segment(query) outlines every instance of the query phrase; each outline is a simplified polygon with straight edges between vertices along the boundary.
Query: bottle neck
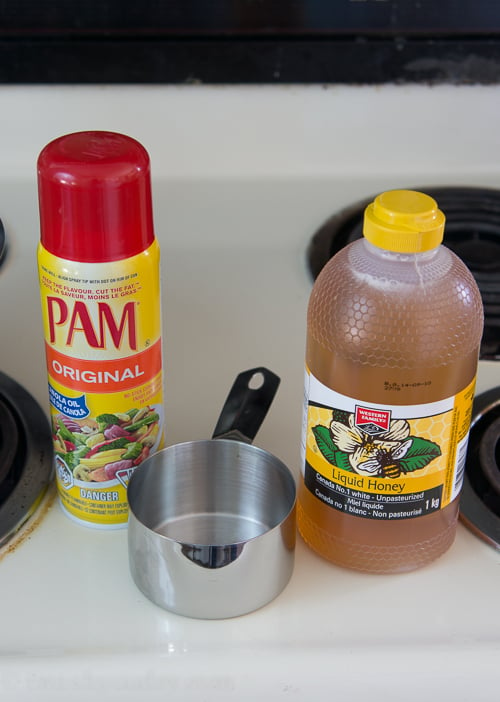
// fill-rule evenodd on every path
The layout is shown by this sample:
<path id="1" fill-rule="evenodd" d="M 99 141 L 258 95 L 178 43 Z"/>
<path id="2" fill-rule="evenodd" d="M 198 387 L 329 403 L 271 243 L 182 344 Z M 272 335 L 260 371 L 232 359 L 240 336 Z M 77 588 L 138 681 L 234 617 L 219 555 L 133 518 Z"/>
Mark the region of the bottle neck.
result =
<path id="1" fill-rule="evenodd" d="M 369 253 L 384 260 L 397 262 L 414 264 L 418 262 L 424 262 L 431 261 L 437 254 L 441 246 L 438 246 L 426 251 L 415 253 L 404 253 L 396 252 L 386 249 L 381 248 L 371 243 L 367 239 L 363 238 L 362 240 L 364 245 Z"/>

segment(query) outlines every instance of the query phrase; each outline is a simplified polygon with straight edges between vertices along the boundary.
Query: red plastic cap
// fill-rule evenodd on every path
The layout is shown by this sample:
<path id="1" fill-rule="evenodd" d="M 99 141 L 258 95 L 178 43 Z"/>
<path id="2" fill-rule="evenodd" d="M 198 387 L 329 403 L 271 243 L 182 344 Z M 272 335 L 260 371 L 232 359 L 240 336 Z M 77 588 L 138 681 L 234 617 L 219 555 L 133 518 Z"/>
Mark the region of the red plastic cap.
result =
<path id="1" fill-rule="evenodd" d="M 49 143 L 41 152 L 38 161 L 38 179 L 41 237 L 43 247 L 53 254 L 66 259 L 85 262 L 107 262 L 136 255 L 151 245 L 154 240 L 151 193 L 150 164 L 148 153 L 140 143 L 126 135 L 102 131 L 89 131 L 65 135 Z"/>

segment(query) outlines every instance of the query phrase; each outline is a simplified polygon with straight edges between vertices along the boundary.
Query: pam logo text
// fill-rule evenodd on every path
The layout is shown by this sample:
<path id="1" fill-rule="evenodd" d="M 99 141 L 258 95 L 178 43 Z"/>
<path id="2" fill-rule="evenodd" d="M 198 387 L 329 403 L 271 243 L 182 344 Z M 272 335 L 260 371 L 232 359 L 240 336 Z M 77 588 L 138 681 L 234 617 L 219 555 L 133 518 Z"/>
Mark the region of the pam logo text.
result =
<path id="1" fill-rule="evenodd" d="M 136 302 L 130 301 L 118 309 L 106 302 L 99 302 L 90 309 L 84 301 L 77 300 L 69 303 L 59 297 L 47 296 L 47 308 L 49 339 L 51 344 L 63 343 L 67 346 L 72 346 L 76 339 L 83 337 L 89 347 L 97 349 L 105 349 L 113 345 L 117 350 L 126 344 L 130 350 L 137 350 L 137 335 Z"/>

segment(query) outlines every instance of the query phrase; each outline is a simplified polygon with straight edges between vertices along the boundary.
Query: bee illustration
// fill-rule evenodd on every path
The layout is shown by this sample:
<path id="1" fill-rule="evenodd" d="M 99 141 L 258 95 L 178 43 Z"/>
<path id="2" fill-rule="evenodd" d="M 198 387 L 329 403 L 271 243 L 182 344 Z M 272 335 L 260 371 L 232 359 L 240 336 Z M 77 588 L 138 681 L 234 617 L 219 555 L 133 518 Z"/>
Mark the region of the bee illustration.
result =
<path id="1" fill-rule="evenodd" d="M 378 450 L 376 454 L 376 460 L 378 461 L 380 474 L 383 477 L 394 479 L 399 477 L 402 473 L 401 465 L 400 461 L 406 454 L 411 445 L 411 440 L 402 443 L 398 446 L 394 448 L 388 449 L 383 448 Z"/>

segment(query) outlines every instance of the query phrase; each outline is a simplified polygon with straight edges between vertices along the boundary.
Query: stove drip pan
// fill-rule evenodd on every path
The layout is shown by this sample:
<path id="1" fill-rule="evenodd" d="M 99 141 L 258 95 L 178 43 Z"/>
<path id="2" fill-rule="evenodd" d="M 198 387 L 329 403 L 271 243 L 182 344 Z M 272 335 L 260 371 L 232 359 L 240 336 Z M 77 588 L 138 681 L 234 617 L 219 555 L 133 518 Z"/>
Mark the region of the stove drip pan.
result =
<path id="1" fill-rule="evenodd" d="M 51 481 L 53 472 L 53 450 L 49 423 L 41 408 L 30 394 L 20 385 L 4 374 L 0 372 L 0 546 L 4 545 L 10 538 L 16 534 L 34 512 L 44 496 Z"/>
<path id="2" fill-rule="evenodd" d="M 500 190 L 474 187 L 419 187 L 414 188 L 433 197 L 446 215 L 446 223 L 443 243 L 456 253 L 470 269 L 480 290 L 485 314 L 485 324 L 481 347 L 480 357 L 485 360 L 500 360 Z M 364 209 L 373 201 L 372 197 L 354 204 L 333 215 L 313 236 L 307 252 L 309 268 L 314 280 L 329 259 L 346 244 L 362 237 Z"/>
<path id="3" fill-rule="evenodd" d="M 474 401 L 473 412 L 460 507 L 460 519 L 472 532 L 500 551 L 500 386 L 480 395 Z"/>

